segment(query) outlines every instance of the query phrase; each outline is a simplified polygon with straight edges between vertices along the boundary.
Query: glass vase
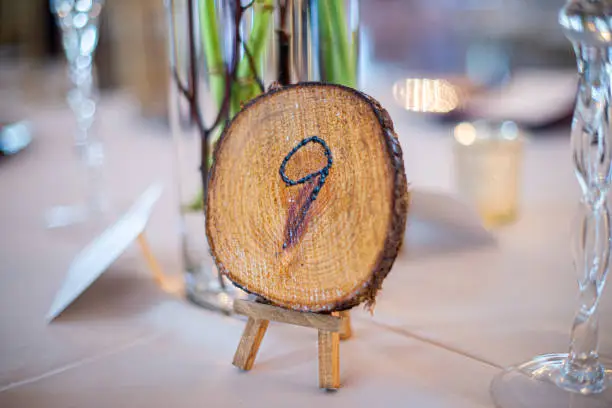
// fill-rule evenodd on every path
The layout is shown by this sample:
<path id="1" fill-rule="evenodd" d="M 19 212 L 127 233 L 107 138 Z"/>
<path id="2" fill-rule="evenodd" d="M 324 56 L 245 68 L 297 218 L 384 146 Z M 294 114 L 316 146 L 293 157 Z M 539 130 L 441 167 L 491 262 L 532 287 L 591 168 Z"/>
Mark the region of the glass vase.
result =
<path id="1" fill-rule="evenodd" d="M 212 160 L 212 149 L 224 126 L 242 104 L 263 91 L 264 79 L 268 81 L 273 54 L 271 50 L 273 25 L 272 12 L 267 7 L 271 1 L 259 1 L 246 8 L 236 1 L 228 0 L 166 0 L 166 6 L 168 15 L 170 68 L 169 119 L 176 150 L 176 165 L 177 183 L 181 221 L 181 247 L 187 297 L 198 305 L 225 313 L 231 313 L 234 298 L 242 294 L 219 274 L 209 253 L 205 227 L 205 198 L 208 173 Z M 251 40 L 256 40 L 255 48 L 245 54 L 245 44 L 253 45 Z"/>
<path id="2" fill-rule="evenodd" d="M 573 231 L 574 265 L 577 275 L 579 292 L 577 309 L 571 331 L 568 353 L 542 355 L 516 367 L 510 368 L 495 378 L 491 388 L 493 397 L 498 407 L 505 408 L 534 407 L 549 408 L 601 408 L 612 407 L 612 373 L 598 353 L 599 339 L 598 308 L 609 270 L 610 252 L 610 217 L 607 200 L 612 182 L 612 135 L 610 129 L 612 54 L 612 0 L 569 0 L 559 15 L 559 22 L 565 34 L 572 43 L 576 55 L 579 78 L 579 85 L 571 132 L 572 160 L 582 195 Z"/>
<path id="3" fill-rule="evenodd" d="M 276 82 L 282 85 L 306 81 L 326 81 L 355 87 L 357 83 L 358 39 L 358 0 L 352 0 L 258 0 L 252 1 L 226 0 L 166 0 L 169 32 L 170 79 L 169 102 L 169 119 L 175 143 L 177 184 L 181 218 L 182 257 L 186 280 L 186 292 L 189 299 L 202 306 L 226 313 L 231 313 L 234 298 L 245 295 L 219 274 L 210 255 L 206 235 L 204 210 L 208 172 L 213 160 L 212 151 L 225 126 L 244 104 Z"/>

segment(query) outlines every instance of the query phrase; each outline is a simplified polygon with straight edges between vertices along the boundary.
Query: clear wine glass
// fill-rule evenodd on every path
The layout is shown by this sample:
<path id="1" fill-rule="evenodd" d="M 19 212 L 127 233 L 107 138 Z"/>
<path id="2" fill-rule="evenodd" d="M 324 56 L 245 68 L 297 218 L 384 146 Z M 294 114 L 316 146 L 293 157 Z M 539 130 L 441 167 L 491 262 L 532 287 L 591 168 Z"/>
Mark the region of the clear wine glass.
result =
<path id="1" fill-rule="evenodd" d="M 576 176 L 582 191 L 580 209 L 574 227 L 574 266 L 578 276 L 579 292 L 579 303 L 572 328 L 569 353 L 538 356 L 527 363 L 508 369 L 492 381 L 491 392 L 497 406 L 503 408 L 535 407 L 542 408 L 608 408 L 612 407 L 612 373 L 598 353 L 598 306 L 609 270 L 610 248 L 610 214 L 608 209 L 607 196 L 612 185 L 612 138 L 610 128 L 612 53 L 612 0 L 569 0 L 559 14 L 559 22 L 565 34 L 572 43 L 576 54 L 579 77 L 579 86 L 571 133 L 572 157 Z"/>
<path id="2" fill-rule="evenodd" d="M 96 108 L 96 100 L 93 70 L 93 59 L 99 36 L 98 21 L 104 0 L 50 0 L 50 7 L 61 30 L 63 47 L 68 63 L 68 73 L 72 86 L 67 95 L 67 101 L 76 118 L 77 129 L 74 140 L 77 151 L 86 173 L 87 181 L 87 201 L 83 204 L 53 207 L 47 214 L 47 228 L 60 227 L 82 222 L 94 215 L 104 213 L 108 206 L 103 192 L 102 171 L 104 160 L 104 153 L 102 144 L 91 129 L 94 120 Z"/>

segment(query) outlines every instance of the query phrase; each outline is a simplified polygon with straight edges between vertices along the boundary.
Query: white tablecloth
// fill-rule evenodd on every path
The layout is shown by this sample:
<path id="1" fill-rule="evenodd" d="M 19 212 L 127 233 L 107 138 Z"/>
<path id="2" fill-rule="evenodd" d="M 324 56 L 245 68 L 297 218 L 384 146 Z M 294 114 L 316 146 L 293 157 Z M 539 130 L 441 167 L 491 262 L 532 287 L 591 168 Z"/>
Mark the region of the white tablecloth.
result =
<path id="1" fill-rule="evenodd" d="M 404 248 L 380 295 L 374 317 L 360 310 L 353 313 L 355 337 L 341 345 L 342 390 L 328 394 L 317 389 L 316 331 L 273 323 L 269 329 L 252 372 L 244 374 L 230 364 L 245 321 L 216 315 L 163 292 L 153 282 L 137 247 L 130 248 L 87 292 L 56 321 L 48 326 L 43 319 L 74 255 L 106 225 L 101 221 L 92 225 L 45 231 L 43 213 L 52 205 L 77 201 L 82 191 L 71 146 L 71 115 L 63 106 L 30 107 L 36 142 L 25 152 L 0 163 L 0 337 L 0 407 L 288 407 L 336 406 L 493 407 L 488 391 L 490 380 L 505 366 L 522 361 L 538 353 L 565 351 L 578 291 L 571 265 L 569 227 L 579 194 L 570 166 L 568 138 L 550 137 L 530 141 L 526 147 L 521 217 L 516 224 L 496 230 L 497 246 L 478 247 L 460 239 L 414 248 Z M 139 119 L 134 104 L 122 96 L 107 96 L 100 105 L 98 131 L 106 140 L 108 189 L 116 212 L 124 208 L 153 181 L 160 180 L 167 186 L 146 231 L 153 249 L 166 271 L 179 272 L 179 243 L 175 233 L 178 220 L 173 173 L 173 149 L 166 127 Z M 403 145 L 408 176 L 414 186 L 453 191 L 450 129 L 427 124 L 394 107 L 387 93 L 375 93 L 390 110 Z M 612 296 L 606 291 L 601 306 L 601 353 L 612 356 Z"/>

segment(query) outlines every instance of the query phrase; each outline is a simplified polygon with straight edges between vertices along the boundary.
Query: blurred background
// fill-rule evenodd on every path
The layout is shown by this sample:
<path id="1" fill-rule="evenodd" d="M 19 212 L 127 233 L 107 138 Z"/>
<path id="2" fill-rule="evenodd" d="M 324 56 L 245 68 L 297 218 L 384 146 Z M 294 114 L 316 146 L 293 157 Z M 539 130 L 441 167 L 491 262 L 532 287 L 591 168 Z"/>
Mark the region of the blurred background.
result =
<path id="1" fill-rule="evenodd" d="M 521 68 L 574 68 L 574 58 L 570 47 L 557 25 L 557 13 L 563 2 L 550 0 L 362 0 L 361 8 L 362 47 L 367 48 L 366 62 L 383 66 L 397 80 L 408 74 L 463 79 L 479 85 L 500 86 Z M 166 113 L 168 70 L 166 52 L 168 41 L 166 16 L 163 1 L 137 0 L 107 0 L 101 13 L 99 43 L 95 58 L 99 88 L 103 93 L 119 91 L 129 93 L 138 103 L 142 117 L 163 118 Z M 64 72 L 65 61 L 58 31 L 47 0 L 10 1 L 0 0 L 0 57 L 1 121 L 7 121 L 20 116 L 18 104 L 62 102 L 68 81 Z M 376 80 L 364 72 L 363 87 Z"/>
<path id="2" fill-rule="evenodd" d="M 167 44 L 167 29 L 163 1 L 130 0 L 126 1 L 109 1 L 105 3 L 99 18 L 99 41 L 95 57 L 98 85 L 102 93 L 124 90 L 135 97 L 140 103 L 143 116 L 165 116 L 168 75 Z M 2 103 L 11 106 L 20 103 L 63 101 L 69 82 L 66 72 L 66 61 L 62 47 L 60 30 L 51 11 L 49 0 L 31 0 L 24 2 L 1 0 L 0 5 L 0 59 L 1 63 L 0 86 L 2 90 Z M 3 106 L 5 116 L 7 107 Z"/>

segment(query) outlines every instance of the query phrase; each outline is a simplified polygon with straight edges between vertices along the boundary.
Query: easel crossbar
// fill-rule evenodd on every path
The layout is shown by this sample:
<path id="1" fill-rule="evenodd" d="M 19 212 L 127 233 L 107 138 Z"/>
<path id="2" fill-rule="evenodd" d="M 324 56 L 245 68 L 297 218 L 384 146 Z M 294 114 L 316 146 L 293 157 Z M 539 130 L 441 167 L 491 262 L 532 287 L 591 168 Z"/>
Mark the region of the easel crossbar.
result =
<path id="1" fill-rule="evenodd" d="M 266 320 L 314 328 L 331 332 L 341 332 L 343 325 L 343 321 L 346 317 L 335 316 L 330 314 L 326 314 L 302 312 L 285 309 L 275 306 L 244 300 L 236 300 L 234 303 L 234 309 L 235 313 L 258 319 Z"/>

